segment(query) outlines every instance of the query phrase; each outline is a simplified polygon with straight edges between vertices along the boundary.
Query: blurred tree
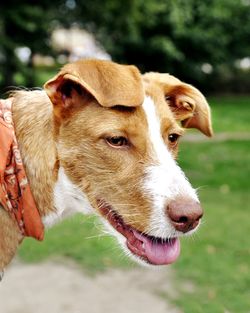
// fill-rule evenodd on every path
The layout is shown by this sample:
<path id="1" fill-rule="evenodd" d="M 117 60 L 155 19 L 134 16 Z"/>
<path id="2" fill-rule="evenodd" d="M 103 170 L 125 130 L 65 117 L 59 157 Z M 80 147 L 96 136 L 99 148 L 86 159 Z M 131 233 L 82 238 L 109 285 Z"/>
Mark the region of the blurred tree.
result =
<path id="1" fill-rule="evenodd" d="M 188 81 L 197 84 L 204 84 L 208 87 L 210 80 L 206 79 L 210 76 L 214 79 L 225 69 L 234 71 L 234 62 L 238 59 L 250 56 L 250 0 L 232 0 L 129 0 L 125 1 L 109 0 L 97 1 L 76 0 L 78 20 L 90 27 L 115 60 L 136 64 L 143 70 L 154 70 L 164 72 L 170 72 Z"/>
<path id="2" fill-rule="evenodd" d="M 128 0 L 124 1 L 114 0 L 57 0 L 53 1 L 45 0 L 41 1 L 29 0 L 10 0 L 0 4 L 0 85 L 5 80 L 3 85 L 11 85 L 16 72 L 21 71 L 26 78 L 25 85 L 32 86 L 32 78 L 31 57 L 26 67 L 18 58 L 15 52 L 18 47 L 29 47 L 31 55 L 36 52 L 50 54 L 49 35 L 52 29 L 57 25 L 68 27 L 74 23 L 92 32 L 107 50 L 115 61 L 136 64 L 143 71 L 151 70 L 172 73 L 187 81 L 211 90 L 215 86 L 220 86 L 214 82 L 221 82 L 221 86 L 226 84 L 229 80 L 233 81 L 235 75 L 240 73 L 235 66 L 235 60 L 250 56 L 250 0 L 138 0 Z M 241 77 L 245 85 L 250 84 L 249 75 L 245 74 Z M 233 88 L 239 84 L 232 83 Z"/>
<path id="3" fill-rule="evenodd" d="M 0 66 L 2 85 L 9 86 L 13 85 L 16 82 L 14 78 L 16 73 L 21 73 L 25 79 L 24 85 L 29 86 L 33 86 L 32 57 L 34 53 L 48 53 L 49 45 L 50 32 L 53 26 L 53 19 L 56 15 L 57 5 L 61 3 L 61 1 L 54 1 L 52 2 L 48 0 L 38 1 L 30 1 L 8 0 L 10 1 L 0 2 Z M 25 48 L 27 62 L 23 64 L 17 54 L 18 49 L 23 47 Z"/>

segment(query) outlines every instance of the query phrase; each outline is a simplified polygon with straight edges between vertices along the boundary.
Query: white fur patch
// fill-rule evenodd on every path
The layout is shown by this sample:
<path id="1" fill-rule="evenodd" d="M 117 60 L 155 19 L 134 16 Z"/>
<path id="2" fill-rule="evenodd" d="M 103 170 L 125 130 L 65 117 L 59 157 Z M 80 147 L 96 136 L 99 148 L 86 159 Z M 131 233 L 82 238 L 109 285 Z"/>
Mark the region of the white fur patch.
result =
<path id="1" fill-rule="evenodd" d="M 146 170 L 146 178 L 143 184 L 143 187 L 147 196 L 150 196 L 153 200 L 153 207 L 150 225 L 148 232 L 150 234 L 159 237 L 173 237 L 180 233 L 177 232 L 171 224 L 165 212 L 167 206 L 170 201 L 177 198 L 190 199 L 197 201 L 199 201 L 195 191 L 190 184 L 182 171 L 175 161 L 163 140 L 161 132 L 161 126 L 159 118 L 157 114 L 153 100 L 149 97 L 146 97 L 143 104 L 143 108 L 146 114 L 148 125 L 149 138 L 150 138 L 154 152 L 153 159 L 155 159 L 155 164 L 150 166 Z"/>
<path id="2" fill-rule="evenodd" d="M 56 209 L 56 211 L 47 216 L 44 217 L 43 220 L 45 227 L 49 227 L 51 226 L 60 220 L 66 217 L 78 212 L 86 214 L 94 212 L 85 194 L 76 186 L 72 183 L 65 173 L 63 168 L 60 167 L 58 175 L 58 180 L 55 185 L 54 192 L 54 206 Z"/>

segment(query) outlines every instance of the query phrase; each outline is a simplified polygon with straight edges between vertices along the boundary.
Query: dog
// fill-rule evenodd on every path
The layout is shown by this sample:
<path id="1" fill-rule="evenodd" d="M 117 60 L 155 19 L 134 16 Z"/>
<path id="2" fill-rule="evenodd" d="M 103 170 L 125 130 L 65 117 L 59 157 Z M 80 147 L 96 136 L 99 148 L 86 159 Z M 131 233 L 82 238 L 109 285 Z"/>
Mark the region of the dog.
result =
<path id="1" fill-rule="evenodd" d="M 5 192 L 5 200 L 0 199 L 0 271 L 9 264 L 22 240 L 28 235 L 42 241 L 44 234 L 44 230 L 64 218 L 76 212 L 97 214 L 109 230 L 118 240 L 125 252 L 138 262 L 145 265 L 163 265 L 173 263 L 178 258 L 180 251 L 180 242 L 179 237 L 190 234 L 197 230 L 203 213 L 197 194 L 176 162 L 179 139 L 184 133 L 185 128 L 196 128 L 208 136 L 212 136 L 210 109 L 204 96 L 194 87 L 184 83 L 169 74 L 149 73 L 142 75 L 135 66 L 122 65 L 109 61 L 94 60 L 90 59 L 65 65 L 55 77 L 45 83 L 43 90 L 24 90 L 14 91 L 8 99 L 2 102 L 7 119 L 1 122 L 12 137 L 11 151 L 7 153 L 8 161 L 0 161 L 1 177 L 1 185 Z M 5 122 L 13 118 L 13 123 L 6 126 Z M 4 177 L 10 176 L 12 180 L 4 181 Z M 6 170 L 8 163 L 15 164 Z"/>

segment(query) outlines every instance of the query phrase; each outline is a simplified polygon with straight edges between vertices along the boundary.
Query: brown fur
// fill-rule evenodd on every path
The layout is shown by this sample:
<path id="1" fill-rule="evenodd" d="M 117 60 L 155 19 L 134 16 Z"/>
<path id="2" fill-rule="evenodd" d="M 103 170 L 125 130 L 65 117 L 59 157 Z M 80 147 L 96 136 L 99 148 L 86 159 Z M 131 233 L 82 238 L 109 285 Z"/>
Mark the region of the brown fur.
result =
<path id="1" fill-rule="evenodd" d="M 88 60 L 66 65 L 58 75 L 45 84 L 45 89 L 48 95 L 43 91 L 19 91 L 13 94 L 14 98 L 13 117 L 20 150 L 35 200 L 42 216 L 48 215 L 54 210 L 53 193 L 59 166 L 63 166 L 66 173 L 73 183 L 81 189 L 87 196 L 92 206 L 98 210 L 97 200 L 101 198 L 110 203 L 123 218 L 125 222 L 140 231 L 147 231 L 151 209 L 151 200 L 145 196 L 138 186 L 143 178 L 145 167 L 155 162 L 151 144 L 148 138 L 146 117 L 141 105 L 144 99 L 144 89 L 141 77 L 137 69 L 132 66 L 124 66 L 104 61 Z M 183 131 L 178 122 L 182 121 L 184 126 L 196 127 L 211 136 L 210 116 L 202 95 L 193 87 L 182 83 L 178 80 L 171 76 L 158 76 L 161 74 L 147 74 L 144 76 L 146 93 L 153 98 L 162 121 L 162 133 L 166 143 L 171 149 L 173 156 L 177 156 L 178 144 L 172 145 L 168 142 L 168 135 L 173 132 L 182 133 Z M 0 270 L 9 262 L 17 247 L 19 239 L 17 227 L 4 211 L 0 209 L 0 233 L 1 255 Z M 126 136 L 130 141 L 129 147 L 113 148 L 108 145 L 105 139 L 110 136 Z M 184 107 L 184 116 L 174 109 Z M 192 117 L 203 115 L 197 120 Z M 165 95 L 169 97 L 166 103 Z"/>

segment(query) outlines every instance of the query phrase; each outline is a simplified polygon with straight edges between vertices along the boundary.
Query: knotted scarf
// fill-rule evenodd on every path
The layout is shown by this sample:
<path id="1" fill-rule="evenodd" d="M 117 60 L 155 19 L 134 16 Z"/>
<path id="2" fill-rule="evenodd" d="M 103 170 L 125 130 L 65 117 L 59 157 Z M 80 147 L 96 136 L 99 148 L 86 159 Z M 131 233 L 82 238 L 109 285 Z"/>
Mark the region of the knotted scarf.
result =
<path id="1" fill-rule="evenodd" d="M 20 230 L 23 236 L 33 237 L 38 240 L 42 240 L 44 236 L 44 227 L 38 210 L 31 192 L 19 151 L 14 129 L 12 118 L 12 98 L 4 100 L 0 100 L 0 204 L 10 215 L 17 223 Z"/>

